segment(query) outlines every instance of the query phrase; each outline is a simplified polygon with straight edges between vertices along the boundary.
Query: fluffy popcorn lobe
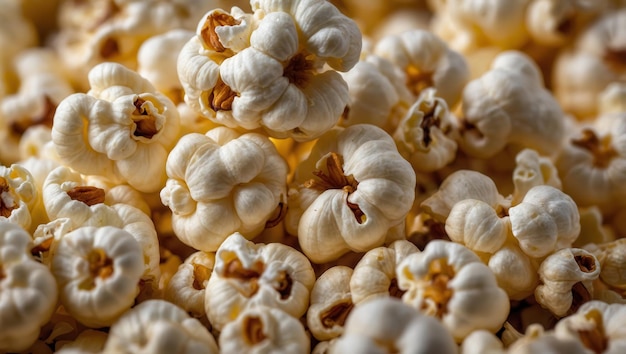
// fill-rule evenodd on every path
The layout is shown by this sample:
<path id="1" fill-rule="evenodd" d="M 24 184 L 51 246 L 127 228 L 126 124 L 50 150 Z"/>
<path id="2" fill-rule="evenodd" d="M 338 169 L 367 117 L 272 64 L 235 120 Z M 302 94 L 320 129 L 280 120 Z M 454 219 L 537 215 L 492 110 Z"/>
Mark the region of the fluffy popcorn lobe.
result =
<path id="1" fill-rule="evenodd" d="M 255 129 L 261 128 L 272 137 L 283 138 L 291 137 L 299 141 L 314 139 L 335 125 L 349 100 L 347 85 L 337 71 L 347 71 L 357 63 L 361 47 L 360 31 L 354 22 L 340 13 L 332 4 L 318 0 L 302 1 L 255 1 L 251 3 L 254 14 L 243 14 L 233 8 L 230 14 L 223 12 L 210 12 L 199 25 L 197 35 L 187 43 L 178 62 L 179 75 L 186 93 L 186 101 L 202 115 L 218 123 L 235 128 Z"/>

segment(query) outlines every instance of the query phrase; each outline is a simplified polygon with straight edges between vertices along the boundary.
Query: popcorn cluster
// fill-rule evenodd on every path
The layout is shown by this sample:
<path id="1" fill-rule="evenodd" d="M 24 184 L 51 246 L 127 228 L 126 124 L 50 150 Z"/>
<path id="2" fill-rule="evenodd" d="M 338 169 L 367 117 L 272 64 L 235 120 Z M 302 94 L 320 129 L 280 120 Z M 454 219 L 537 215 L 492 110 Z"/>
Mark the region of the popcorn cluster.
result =
<path id="1" fill-rule="evenodd" d="M 485 354 L 626 352 L 626 2 L 622 0 L 343 0 L 48 0 L 0 0 L 0 259 L 0 353 L 432 353 Z"/>

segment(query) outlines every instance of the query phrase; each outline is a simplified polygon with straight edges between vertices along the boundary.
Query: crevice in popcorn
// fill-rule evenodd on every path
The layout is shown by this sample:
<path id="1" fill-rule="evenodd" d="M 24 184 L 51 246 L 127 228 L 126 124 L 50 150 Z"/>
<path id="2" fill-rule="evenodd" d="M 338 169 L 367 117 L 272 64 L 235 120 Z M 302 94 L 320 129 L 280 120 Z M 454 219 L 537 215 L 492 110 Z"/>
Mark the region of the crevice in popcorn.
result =
<path id="1" fill-rule="evenodd" d="M 7 181 L 2 177 L 0 177 L 0 216 L 7 218 L 11 215 L 12 211 L 18 207 L 17 203 L 15 203 L 15 199 L 12 195 L 10 187 Z"/>
<path id="2" fill-rule="evenodd" d="M 347 198 L 350 194 L 356 191 L 359 183 L 352 174 L 346 176 L 343 169 L 343 157 L 332 151 L 326 159 L 326 172 L 319 169 L 314 170 L 313 173 L 318 179 L 312 178 L 304 183 L 304 187 L 318 190 L 322 192 L 331 189 L 342 189 L 346 194 L 346 203 L 353 213 L 358 223 L 361 224 L 366 221 L 366 215 L 357 204 L 349 202 Z"/>
<path id="3" fill-rule="evenodd" d="M 341 302 L 320 313 L 320 318 L 322 325 L 326 328 L 332 328 L 336 325 L 343 327 L 349 315 L 354 307 L 353 301 L 348 301 L 344 302 Z"/>
<path id="4" fill-rule="evenodd" d="M 601 168 L 605 168 L 609 166 L 613 158 L 618 157 L 619 153 L 611 146 L 611 137 L 610 135 L 600 138 L 592 129 L 583 129 L 581 138 L 572 140 L 573 145 L 587 150 L 591 152 L 594 158 L 593 162 L 595 167 Z"/>
<path id="5" fill-rule="evenodd" d="M 266 334 L 264 332 L 264 328 L 262 320 L 256 316 L 249 316 L 244 318 L 243 323 L 243 337 L 245 342 L 250 345 L 255 345 L 261 342 L 267 338 Z"/>

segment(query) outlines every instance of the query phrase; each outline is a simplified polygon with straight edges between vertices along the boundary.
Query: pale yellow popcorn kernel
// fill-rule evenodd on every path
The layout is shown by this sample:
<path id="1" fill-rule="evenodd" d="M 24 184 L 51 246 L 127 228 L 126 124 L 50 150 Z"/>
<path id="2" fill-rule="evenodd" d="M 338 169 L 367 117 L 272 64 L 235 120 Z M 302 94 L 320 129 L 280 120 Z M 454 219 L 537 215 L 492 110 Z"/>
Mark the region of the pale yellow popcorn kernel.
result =
<path id="1" fill-rule="evenodd" d="M 397 267 L 398 281 L 399 288 L 405 292 L 401 300 L 428 315 L 438 318 L 450 332 L 456 341 L 460 341 L 473 331 L 479 329 L 485 329 L 494 333 L 500 329 L 509 313 L 509 299 L 505 291 L 498 286 L 496 278 L 492 271 L 482 263 L 479 257 L 466 247 L 453 242 L 434 240 L 427 245 L 423 252 L 414 253 L 406 257 Z"/>
<path id="2" fill-rule="evenodd" d="M 215 265 L 206 286 L 204 303 L 208 319 L 216 330 L 222 330 L 226 324 L 235 320 L 246 309 L 261 305 L 279 309 L 296 318 L 304 315 L 309 305 L 310 293 L 315 281 L 315 274 L 308 259 L 300 252 L 286 245 L 278 243 L 258 244 L 248 241 L 240 233 L 234 233 L 225 240 L 217 251 Z"/>
<path id="3" fill-rule="evenodd" d="M 538 270 L 541 283 L 535 290 L 535 298 L 540 305 L 548 309 L 557 316 L 562 317 L 576 310 L 584 303 L 591 300 L 593 295 L 593 287 L 592 282 L 600 276 L 600 264 L 594 255 L 582 249 L 566 248 L 549 255 L 541 264 Z"/>
<path id="4" fill-rule="evenodd" d="M 350 282 L 353 271 L 351 268 L 343 266 L 335 266 L 327 270 L 318 277 L 311 291 L 310 303 L 306 318 L 307 327 L 317 340 L 329 340 L 337 337 L 342 334 L 346 319 L 349 315 L 354 305 L 351 294 Z"/>

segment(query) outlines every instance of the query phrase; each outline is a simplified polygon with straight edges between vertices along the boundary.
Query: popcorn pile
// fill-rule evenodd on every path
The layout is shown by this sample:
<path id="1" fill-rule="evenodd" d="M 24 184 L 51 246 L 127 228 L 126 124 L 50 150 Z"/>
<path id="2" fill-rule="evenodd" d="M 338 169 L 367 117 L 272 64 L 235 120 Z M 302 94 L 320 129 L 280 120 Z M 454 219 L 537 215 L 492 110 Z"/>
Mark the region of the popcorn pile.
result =
<path id="1" fill-rule="evenodd" d="M 626 0 L 427 0 L 423 1 L 231 0 L 0 0 L 0 241 L 0 353 L 521 353 L 626 353 Z"/>

